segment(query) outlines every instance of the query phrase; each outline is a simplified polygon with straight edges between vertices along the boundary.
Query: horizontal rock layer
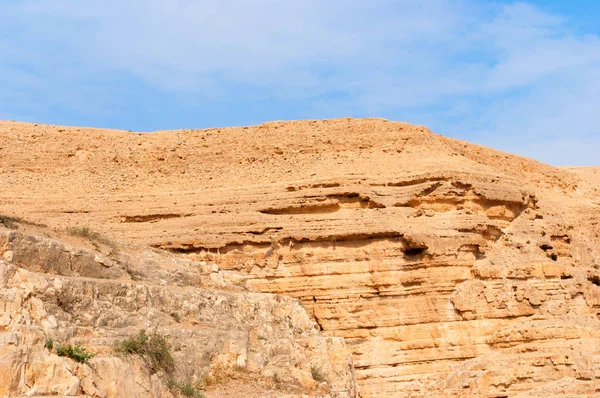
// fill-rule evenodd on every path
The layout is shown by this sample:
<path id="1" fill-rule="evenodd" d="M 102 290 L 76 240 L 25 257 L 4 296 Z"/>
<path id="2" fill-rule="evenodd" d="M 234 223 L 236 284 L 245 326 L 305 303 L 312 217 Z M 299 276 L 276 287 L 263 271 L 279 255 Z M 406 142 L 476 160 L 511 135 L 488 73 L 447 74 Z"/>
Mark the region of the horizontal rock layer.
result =
<path id="1" fill-rule="evenodd" d="M 593 169 L 562 169 L 436 135 L 422 127 L 373 119 L 277 122 L 247 128 L 176 131 L 144 135 L 112 131 L 1 123 L 0 175 L 7 187 L 0 195 L 2 211 L 57 228 L 86 225 L 110 237 L 171 251 L 191 260 L 218 264 L 222 279 L 256 292 L 285 294 L 299 299 L 325 335 L 344 337 L 353 357 L 360 394 L 364 397 L 467 395 L 503 396 L 568 394 L 586 396 L 599 393 L 600 348 L 600 188 Z"/>

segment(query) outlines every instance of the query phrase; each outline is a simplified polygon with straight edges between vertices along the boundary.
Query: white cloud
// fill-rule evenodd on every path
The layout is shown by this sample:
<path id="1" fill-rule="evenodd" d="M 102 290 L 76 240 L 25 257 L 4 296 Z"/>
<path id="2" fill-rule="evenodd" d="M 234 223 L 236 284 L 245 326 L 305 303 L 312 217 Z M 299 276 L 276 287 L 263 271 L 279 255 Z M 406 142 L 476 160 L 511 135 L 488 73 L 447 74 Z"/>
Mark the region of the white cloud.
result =
<path id="1" fill-rule="evenodd" d="M 11 81 L 27 85 L 40 85 L 40 101 L 69 101 L 68 91 L 81 88 L 102 93 L 103 102 L 110 96 L 109 88 L 87 88 L 97 75 L 114 71 L 130 75 L 166 92 L 179 94 L 200 104 L 233 96 L 252 98 L 258 94 L 276 101 L 294 100 L 306 103 L 308 113 L 316 116 L 371 115 L 428 124 L 440 133 L 458 136 L 557 163 L 600 163 L 588 146 L 598 143 L 600 88 L 594 79 L 600 75 L 600 37 L 571 30 L 563 17 L 549 14 L 524 2 L 508 4 L 470 0 L 374 0 L 369 2 L 302 0 L 203 0 L 115 0 L 93 1 L 60 0 L 11 2 L 0 0 L 0 34 L 13 33 L 14 40 L 0 41 L 0 52 L 11 55 L 10 61 L 0 60 L 0 67 L 16 76 Z M 0 78 L 0 88 L 10 88 L 0 95 L 0 104 L 17 94 L 18 84 Z M 67 90 L 63 98 L 51 98 L 59 85 Z"/>

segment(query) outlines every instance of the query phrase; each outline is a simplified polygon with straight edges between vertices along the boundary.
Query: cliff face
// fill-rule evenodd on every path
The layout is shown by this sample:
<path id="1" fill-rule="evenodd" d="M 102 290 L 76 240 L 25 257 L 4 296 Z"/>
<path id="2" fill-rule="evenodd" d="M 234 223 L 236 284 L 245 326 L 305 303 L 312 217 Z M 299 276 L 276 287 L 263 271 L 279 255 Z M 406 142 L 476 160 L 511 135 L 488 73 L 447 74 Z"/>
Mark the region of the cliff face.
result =
<path id="1" fill-rule="evenodd" d="M 217 264 L 220 271 L 211 280 L 259 293 L 275 293 L 298 298 L 325 337 L 343 337 L 353 359 L 360 396 L 449 395 L 523 396 L 566 394 L 587 396 L 600 393 L 600 201 L 597 168 L 562 169 L 433 134 L 422 127 L 373 119 L 276 122 L 255 127 L 166 132 L 145 135 L 113 131 L 0 123 L 1 212 L 46 224 L 55 229 L 84 224 L 112 238 L 171 251 L 176 261 Z M 351 381 L 338 379 L 335 391 L 352 391 Z M 344 363 L 338 358 L 327 363 Z"/>
<path id="2" fill-rule="evenodd" d="M 110 249 L 94 241 L 98 248 L 93 250 L 61 243 L 53 239 L 37 237 L 14 231 L 0 230 L 0 356 L 0 396 L 46 396 L 50 395 L 100 397 L 172 397 L 181 392 L 170 384 L 197 386 L 208 389 L 208 397 L 231 396 L 315 396 L 354 397 L 356 388 L 351 359 L 341 338 L 320 336 L 299 301 L 280 296 L 252 293 L 223 280 L 221 272 L 215 264 L 180 260 L 153 250 L 134 252 L 130 249 Z M 174 362 L 169 368 L 150 371 L 151 363 L 136 355 L 124 355 L 114 349 L 138 335 L 141 330 L 168 336 Z M 58 345 L 76 344 L 96 355 L 86 363 L 79 363 L 59 354 Z M 230 382 L 239 379 L 249 379 L 257 384 L 249 393 Z M 313 380 L 316 370 L 323 380 Z"/>

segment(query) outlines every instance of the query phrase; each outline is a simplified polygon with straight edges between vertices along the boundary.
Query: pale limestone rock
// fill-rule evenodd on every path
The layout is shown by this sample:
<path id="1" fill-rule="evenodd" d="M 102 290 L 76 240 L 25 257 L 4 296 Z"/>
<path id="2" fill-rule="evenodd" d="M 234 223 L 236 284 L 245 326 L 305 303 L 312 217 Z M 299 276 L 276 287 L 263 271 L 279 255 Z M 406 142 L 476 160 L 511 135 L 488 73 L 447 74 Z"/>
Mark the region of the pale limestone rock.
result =
<path id="1" fill-rule="evenodd" d="M 52 256 L 51 250 L 64 251 L 60 243 L 33 239 L 25 235 L 13 234 L 11 239 L 23 239 L 34 244 L 27 247 L 27 260 L 19 260 L 19 268 L 0 260 L 0 273 L 3 277 L 3 287 L 0 291 L 0 307 L 5 309 L 0 316 L 0 380 L 4 381 L 0 395 L 17 396 L 60 395 L 66 396 L 121 397 L 124 390 L 133 397 L 172 397 L 165 378 L 149 374 L 144 363 L 135 357 L 120 358 L 113 350 L 114 342 L 134 335 L 142 328 L 159 330 L 170 335 L 178 365 L 176 377 L 191 381 L 198 381 L 216 372 L 246 369 L 257 378 L 267 380 L 274 375 L 270 368 L 276 365 L 281 377 L 305 389 L 312 388 L 310 368 L 312 362 L 323 364 L 323 372 L 328 375 L 328 391 L 336 397 L 355 397 L 356 391 L 352 362 L 342 338 L 320 337 L 302 306 L 295 300 L 274 295 L 250 293 L 221 279 L 219 285 L 233 291 L 208 290 L 190 286 L 181 287 L 161 284 L 160 279 L 143 284 L 128 281 L 99 278 L 82 278 L 59 266 L 68 275 L 58 275 L 35 272 L 41 259 L 35 256 L 35 244 L 41 244 L 41 256 Z M 79 343 L 98 355 L 85 364 L 79 364 L 70 359 L 58 356 L 43 345 L 51 338 L 55 344 Z M 84 249 L 79 255 L 93 259 Z M 128 264 L 121 264 L 120 269 L 128 269 Z M 168 256 L 162 258 L 163 262 L 170 261 Z"/>
<path id="2" fill-rule="evenodd" d="M 11 262 L 13 258 L 13 251 L 9 250 L 8 250 L 4 252 L 3 255 L 4 260 L 8 262 Z"/>

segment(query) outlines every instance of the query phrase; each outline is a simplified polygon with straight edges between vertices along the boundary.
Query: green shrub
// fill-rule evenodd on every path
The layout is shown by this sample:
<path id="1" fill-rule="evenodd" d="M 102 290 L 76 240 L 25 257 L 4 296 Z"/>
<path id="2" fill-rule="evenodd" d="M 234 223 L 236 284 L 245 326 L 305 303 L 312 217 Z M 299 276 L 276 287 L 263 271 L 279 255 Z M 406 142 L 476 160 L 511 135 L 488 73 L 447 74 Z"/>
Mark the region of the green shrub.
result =
<path id="1" fill-rule="evenodd" d="M 138 334 L 117 344 L 116 349 L 119 353 L 126 355 L 137 355 L 145 360 L 151 374 L 161 371 L 166 378 L 167 384 L 170 390 L 174 393 L 193 398 L 205 398 L 201 388 L 195 386 L 188 382 L 183 383 L 176 380 L 173 376 L 175 368 L 175 362 L 171 353 L 172 348 L 168 340 L 168 336 L 155 332 L 148 334 L 143 328 Z M 178 314 L 174 313 L 174 317 Z"/>
<path id="2" fill-rule="evenodd" d="M 17 228 L 17 224 L 15 223 L 17 220 L 11 217 L 0 215 L 0 224 L 4 225 L 7 228 L 11 229 L 15 229 Z"/>
<path id="3" fill-rule="evenodd" d="M 56 348 L 56 352 L 58 356 L 65 356 L 70 358 L 78 362 L 83 363 L 87 362 L 90 359 L 96 355 L 87 352 L 86 348 L 80 346 L 76 344 L 75 346 L 68 344 L 70 345 L 58 345 Z"/>
<path id="4" fill-rule="evenodd" d="M 134 354 L 138 355 L 144 359 L 147 363 L 152 374 L 162 370 L 165 374 L 172 374 L 174 370 L 174 360 L 171 353 L 171 346 L 168 340 L 168 336 L 154 332 L 147 334 L 145 330 L 141 330 L 137 335 L 129 339 L 124 340 L 118 344 L 117 351 L 127 355 Z"/>
<path id="5" fill-rule="evenodd" d="M 54 345 L 54 341 L 51 339 L 46 339 L 45 344 L 44 344 L 47 349 L 52 350 Z"/>
<path id="6" fill-rule="evenodd" d="M 183 395 L 187 397 L 198 398 L 204 398 L 204 395 L 201 389 L 193 386 L 189 383 L 183 383 L 185 384 L 180 384 L 176 386 L 177 388 L 181 393 Z"/>
<path id="7" fill-rule="evenodd" d="M 178 393 L 186 397 L 197 398 L 206 398 L 201 388 L 195 387 L 189 382 L 184 383 L 180 383 L 173 379 L 169 379 L 167 383 L 169 388 L 174 394 Z"/>
<path id="8" fill-rule="evenodd" d="M 146 330 L 141 330 L 137 335 L 129 339 L 124 340 L 119 343 L 117 350 L 122 353 L 127 354 L 142 354 L 147 342 L 149 338 L 145 331 Z"/>
<path id="9" fill-rule="evenodd" d="M 29 221 L 19 217 L 12 217 L 8 216 L 0 215 L 0 224 L 10 229 L 16 229 L 20 228 L 18 224 L 23 224 L 27 225 L 47 228 L 48 226 L 45 224 Z"/>

